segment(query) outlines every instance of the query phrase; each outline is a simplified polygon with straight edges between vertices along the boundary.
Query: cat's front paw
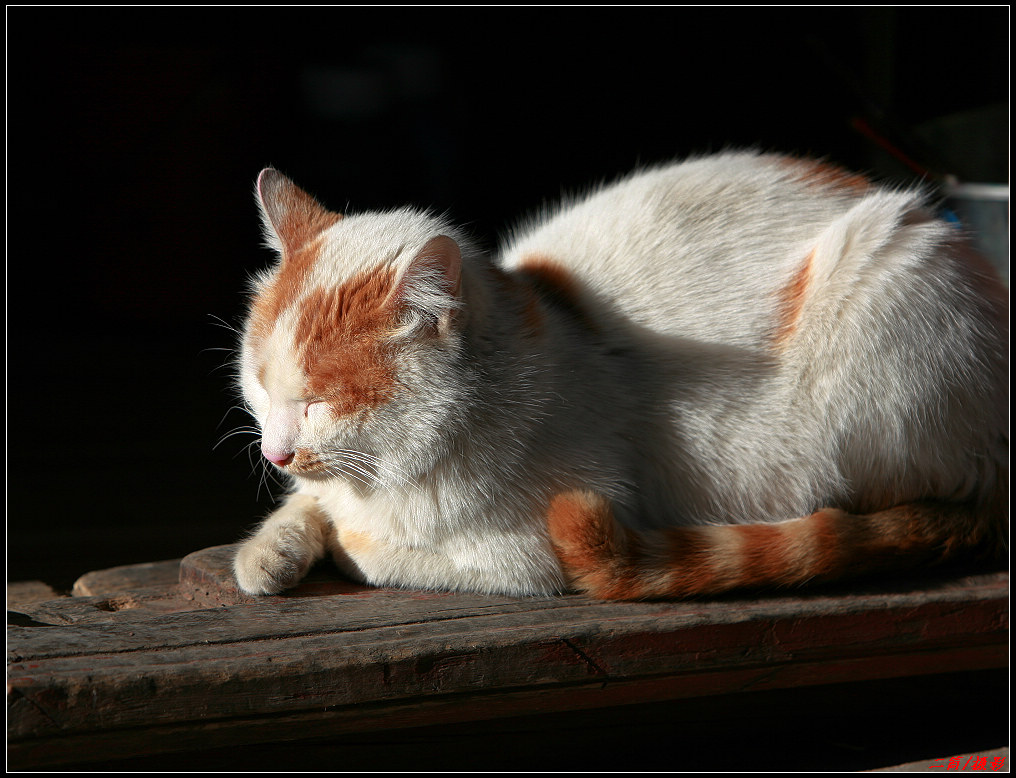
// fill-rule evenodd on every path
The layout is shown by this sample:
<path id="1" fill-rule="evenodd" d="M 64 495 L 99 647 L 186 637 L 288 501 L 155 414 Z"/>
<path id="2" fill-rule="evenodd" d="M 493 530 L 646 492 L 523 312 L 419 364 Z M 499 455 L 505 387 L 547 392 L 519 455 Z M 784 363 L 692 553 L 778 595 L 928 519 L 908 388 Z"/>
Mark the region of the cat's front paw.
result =
<path id="1" fill-rule="evenodd" d="M 235 557 L 233 567 L 235 579 L 241 590 L 249 594 L 258 595 L 276 594 L 297 584 L 306 574 L 315 560 L 314 554 L 303 546 L 299 539 L 285 534 L 275 537 L 256 536 L 242 544 Z"/>

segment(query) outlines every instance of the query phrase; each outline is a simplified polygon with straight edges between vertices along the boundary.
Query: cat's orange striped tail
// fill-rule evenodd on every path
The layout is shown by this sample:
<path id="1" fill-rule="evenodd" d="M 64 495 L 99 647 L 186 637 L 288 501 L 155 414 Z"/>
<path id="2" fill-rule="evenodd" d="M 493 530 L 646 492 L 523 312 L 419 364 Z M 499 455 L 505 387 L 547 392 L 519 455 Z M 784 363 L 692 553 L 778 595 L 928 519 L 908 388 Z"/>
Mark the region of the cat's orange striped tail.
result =
<path id="1" fill-rule="evenodd" d="M 823 509 L 805 517 L 779 523 L 683 527 L 647 532 L 635 532 L 615 522 L 608 500 L 587 492 L 569 492 L 555 497 L 548 512 L 551 540 L 571 588 L 601 599 L 662 599 L 716 594 L 742 588 L 787 587 L 845 579 L 871 573 L 933 564 L 968 554 L 1000 556 L 1005 548 L 1006 500 L 1000 489 L 995 498 L 979 504 L 919 501 L 860 516 L 835 509 Z"/>

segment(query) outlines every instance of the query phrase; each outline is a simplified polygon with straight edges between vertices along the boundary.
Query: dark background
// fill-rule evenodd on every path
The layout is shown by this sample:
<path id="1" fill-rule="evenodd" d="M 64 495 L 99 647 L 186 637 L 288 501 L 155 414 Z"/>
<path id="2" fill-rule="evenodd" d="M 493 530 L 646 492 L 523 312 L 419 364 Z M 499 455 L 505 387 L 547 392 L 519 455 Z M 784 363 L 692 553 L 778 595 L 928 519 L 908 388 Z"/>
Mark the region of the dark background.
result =
<path id="1" fill-rule="evenodd" d="M 206 546 L 232 543 L 272 505 L 249 434 L 219 439 L 247 421 L 231 405 L 229 354 L 240 319 L 247 276 L 266 263 L 252 192 L 258 170 L 271 163 L 338 211 L 415 204 L 447 211 L 488 247 L 519 217 L 558 195 L 651 162 L 737 145 L 814 154 L 900 182 L 949 172 L 965 180 L 1006 181 L 1008 145 L 1008 8 L 849 9 L 349 8 L 76 9 L 8 7 L 7 334 L 7 579 L 40 579 L 64 589 L 87 570 L 179 557 Z M 906 164 L 856 129 L 859 117 L 918 164 Z"/>
<path id="2" fill-rule="evenodd" d="M 274 164 L 337 211 L 415 204 L 447 211 L 488 247 L 519 217 L 558 195 L 646 164 L 737 145 L 819 155 L 898 183 L 950 174 L 969 181 L 1006 181 L 1008 172 L 1009 8 L 718 8 L 556 9 L 7 8 L 7 580 L 40 579 L 65 590 L 87 570 L 173 558 L 235 540 L 273 504 L 250 435 L 224 436 L 247 423 L 231 394 L 229 363 L 248 275 L 271 259 L 262 247 L 252 189 L 259 169 Z M 578 715 L 333 739 L 326 743 L 151 759 L 140 768 L 425 768 L 440 765 L 473 769 L 855 769 L 1007 743 L 1004 671 L 824 689 L 626 708 L 614 714 Z M 898 150 L 892 154 L 858 129 L 858 119 Z"/>

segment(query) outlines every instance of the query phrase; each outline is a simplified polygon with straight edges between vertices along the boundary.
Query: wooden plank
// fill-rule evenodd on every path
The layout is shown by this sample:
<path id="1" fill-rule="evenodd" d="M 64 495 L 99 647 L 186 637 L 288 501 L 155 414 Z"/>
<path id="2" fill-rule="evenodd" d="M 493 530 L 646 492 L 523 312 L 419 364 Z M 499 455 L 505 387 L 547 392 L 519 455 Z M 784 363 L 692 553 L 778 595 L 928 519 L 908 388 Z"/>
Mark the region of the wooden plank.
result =
<path id="1" fill-rule="evenodd" d="M 216 547 L 176 562 L 89 574 L 78 591 L 97 593 L 26 605 L 26 622 L 8 627 L 8 735 L 10 764 L 27 767 L 100 757 L 110 748 L 123 755 L 319 736 L 354 731 L 473 720 L 719 694 L 1007 666 L 1008 574 L 905 579 L 856 589 L 669 603 L 606 603 L 578 596 L 526 598 L 373 589 L 343 582 L 324 571 L 287 596 L 252 599 L 237 592 L 229 568 L 233 547 Z M 135 585 L 149 587 L 124 593 L 118 587 Z M 169 582 L 175 566 L 180 583 Z"/>
<path id="2" fill-rule="evenodd" d="M 175 586 L 179 581 L 181 559 L 170 560 L 116 567 L 87 573 L 79 578 L 74 584 L 72 593 L 76 596 L 122 595 L 138 589 L 150 589 Z"/>
<path id="3" fill-rule="evenodd" d="M 19 608 L 28 607 L 37 603 L 58 599 L 62 596 L 46 583 L 39 581 L 25 581 L 21 582 L 8 583 L 6 596 L 7 600 L 7 610 L 16 612 Z"/>
<path id="4" fill-rule="evenodd" d="M 784 645 L 806 647 L 827 642 L 812 626 L 820 619 L 836 632 L 835 644 L 846 653 L 855 640 L 865 645 L 899 637 L 911 621 L 914 639 L 928 641 L 937 630 L 973 635 L 994 630 L 998 625 L 984 621 L 984 605 L 994 619 L 997 606 L 1007 604 L 1007 575 L 960 578 L 933 588 L 917 588 L 856 594 L 847 598 L 828 595 L 781 596 L 757 599 L 664 603 L 607 603 L 576 596 L 517 599 L 483 595 L 365 589 L 355 596 L 268 598 L 252 606 L 233 606 L 166 614 L 105 610 L 106 598 L 73 598 L 46 604 L 30 612 L 38 621 L 51 613 L 54 625 L 67 624 L 60 631 L 11 628 L 9 649 L 28 660 L 88 653 L 134 651 L 154 646 L 167 647 L 271 639 L 308 634 L 344 634 L 388 627 L 406 627 L 434 622 L 447 626 L 458 620 L 489 616 L 508 627 L 517 623 L 571 631 L 593 622 L 608 634 L 614 625 L 643 631 L 646 635 L 684 633 L 683 644 L 688 647 L 691 629 L 728 624 L 767 633 Z M 758 635 L 743 635 L 740 642 L 751 644 Z M 704 648 L 716 646 L 709 635 Z M 98 631 L 90 623 L 102 623 Z"/>
<path id="5" fill-rule="evenodd" d="M 424 696 L 411 700 L 311 709 L 268 717 L 256 716 L 155 725 L 132 729 L 109 729 L 82 734 L 8 741 L 9 766 L 16 768 L 103 759 L 166 753 L 192 751 L 207 748 L 241 747 L 250 744 L 308 740 L 352 734 L 496 720 L 520 716 L 608 708 L 612 706 L 718 696 L 736 691 L 727 672 L 695 674 L 687 678 L 651 679 L 523 689 L 494 694 Z M 771 686 L 755 682 L 768 672 L 762 667 L 736 674 L 744 689 L 754 692 L 794 687 L 790 674 Z M 856 666 L 845 673 L 831 673 L 822 684 L 834 683 L 846 677 L 852 682 L 884 678 L 882 666 L 870 674 L 859 673 Z M 951 670 L 964 664 L 968 658 L 942 654 L 942 666 Z M 892 677 L 908 676 L 907 657 L 899 657 L 901 665 Z M 812 678 L 832 668 L 822 666 L 807 669 Z M 997 656 L 988 663 L 994 666 Z"/>
<path id="6" fill-rule="evenodd" d="M 452 720 L 597 705 L 944 671 L 958 668 L 1005 666 L 1006 599 L 1001 579 L 988 579 L 972 587 L 944 587 L 933 597 L 911 593 L 868 595 L 845 606 L 837 597 L 812 597 L 803 611 L 798 597 L 729 603 L 600 603 L 577 597 L 490 603 L 499 598 L 447 595 L 401 601 L 402 610 L 375 607 L 397 593 L 377 591 L 373 597 L 308 598 L 131 619 L 118 612 L 106 623 L 9 628 L 9 738 L 12 744 L 42 738 L 50 742 L 79 734 L 131 730 L 152 748 L 151 737 L 136 732 L 153 726 L 193 728 L 196 737 L 235 719 L 290 717 L 299 733 L 324 709 L 331 727 L 393 726 L 391 705 L 404 709 L 403 727 L 443 716 Z M 364 706 L 374 706 L 378 715 L 364 717 Z M 256 738 L 259 727 L 238 728 Z M 28 747 L 10 753 L 35 753 Z"/>

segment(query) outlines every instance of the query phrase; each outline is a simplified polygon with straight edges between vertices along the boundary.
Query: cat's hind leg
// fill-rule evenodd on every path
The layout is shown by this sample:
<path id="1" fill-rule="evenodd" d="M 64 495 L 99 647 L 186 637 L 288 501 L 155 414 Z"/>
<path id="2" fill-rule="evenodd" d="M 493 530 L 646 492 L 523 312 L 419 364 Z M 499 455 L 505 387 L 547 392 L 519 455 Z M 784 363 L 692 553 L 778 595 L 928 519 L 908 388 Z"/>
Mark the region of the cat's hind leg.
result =
<path id="1" fill-rule="evenodd" d="M 234 576 L 241 590 L 250 594 L 261 595 L 275 594 L 295 585 L 305 576 L 313 564 L 324 556 L 330 527 L 329 521 L 319 507 L 315 498 L 300 494 L 293 494 L 286 499 L 285 503 L 264 521 L 255 534 L 241 544 L 233 563 Z"/>

